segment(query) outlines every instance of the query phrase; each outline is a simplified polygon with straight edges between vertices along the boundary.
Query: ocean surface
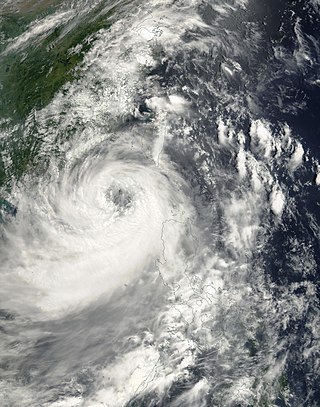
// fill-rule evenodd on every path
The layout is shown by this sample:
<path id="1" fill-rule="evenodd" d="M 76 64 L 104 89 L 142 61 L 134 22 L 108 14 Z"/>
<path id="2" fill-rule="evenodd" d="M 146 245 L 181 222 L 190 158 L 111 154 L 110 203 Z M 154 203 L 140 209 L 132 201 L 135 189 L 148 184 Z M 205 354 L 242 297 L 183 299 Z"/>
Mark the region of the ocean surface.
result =
<path id="1" fill-rule="evenodd" d="M 320 0 L 0 0 L 0 407 L 320 407 Z"/>

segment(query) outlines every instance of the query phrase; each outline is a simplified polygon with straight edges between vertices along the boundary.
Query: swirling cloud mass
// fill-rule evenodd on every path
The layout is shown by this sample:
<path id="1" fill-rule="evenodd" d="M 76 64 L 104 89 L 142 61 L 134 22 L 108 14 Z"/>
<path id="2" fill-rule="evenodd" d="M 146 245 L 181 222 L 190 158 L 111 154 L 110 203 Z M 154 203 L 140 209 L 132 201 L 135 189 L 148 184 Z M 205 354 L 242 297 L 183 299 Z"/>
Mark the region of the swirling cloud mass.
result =
<path id="1" fill-rule="evenodd" d="M 225 406 L 316 406 L 319 345 L 316 329 L 319 318 L 319 290 L 317 266 L 319 255 L 319 213 L 317 205 L 319 168 L 316 154 L 291 117 L 297 117 L 306 107 L 285 83 L 287 76 L 303 72 L 309 87 L 318 86 L 312 72 L 319 60 L 312 33 L 304 34 L 300 17 L 294 22 L 295 36 L 291 51 L 278 41 L 268 14 L 262 25 L 260 2 L 234 0 L 213 2 L 156 0 L 147 2 L 71 1 L 32 21 L 22 33 L 5 40 L 1 58 L 28 53 L 29 46 L 39 50 L 44 41 L 49 52 L 75 30 L 79 33 L 86 21 L 97 23 L 97 28 L 66 53 L 72 58 L 83 57 L 73 71 L 76 75 L 60 85 L 48 103 L 33 108 L 19 123 L 3 118 L 1 138 L 4 142 L 2 156 L 7 180 L 3 185 L 0 261 L 1 331 L 1 369 L 0 392 L 3 406 L 94 407 Z M 15 144 L 29 147 L 29 161 L 23 171 L 14 175 Z M 308 11 L 318 15 L 318 3 L 310 2 Z M 56 71 L 53 64 L 46 76 Z M 101 16 L 108 26 L 99 25 Z M 19 7 L 29 7 L 25 1 Z"/>

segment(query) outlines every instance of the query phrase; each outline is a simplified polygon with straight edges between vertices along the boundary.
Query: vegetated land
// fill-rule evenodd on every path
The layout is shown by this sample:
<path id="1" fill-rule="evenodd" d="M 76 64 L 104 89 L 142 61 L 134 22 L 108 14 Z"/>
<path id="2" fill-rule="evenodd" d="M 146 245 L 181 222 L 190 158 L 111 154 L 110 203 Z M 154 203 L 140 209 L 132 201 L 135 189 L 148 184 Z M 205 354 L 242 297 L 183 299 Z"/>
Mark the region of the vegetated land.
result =
<path id="1" fill-rule="evenodd" d="M 9 169 L 5 166 L 0 156 L 0 186 L 6 184 L 11 177 L 17 179 L 37 163 L 37 157 L 42 138 L 37 136 L 36 131 L 27 135 L 22 128 L 25 120 L 32 111 L 46 106 L 62 86 L 78 77 L 75 68 L 80 64 L 95 38 L 95 33 L 102 28 L 109 28 L 111 24 L 110 18 L 114 11 L 107 7 L 108 1 L 104 1 L 81 18 L 75 17 L 70 26 L 70 22 L 52 29 L 35 41 L 12 51 L 4 52 L 9 42 L 27 30 L 30 23 L 38 18 L 42 18 L 56 11 L 61 1 L 48 0 L 39 1 L 36 9 L 32 0 L 20 2 L 20 12 L 14 12 L 6 5 L 6 12 L 0 10 L 0 86 L 1 90 L 0 107 L 0 129 L 12 128 L 13 125 L 18 125 L 9 140 L 5 139 L 0 139 L 0 151 L 7 151 L 11 164 Z"/>
<path id="2" fill-rule="evenodd" d="M 33 43 L 18 50 L 0 55 L 0 80 L 2 91 L 2 97 L 0 101 L 0 117 L 9 118 L 14 121 L 19 121 L 27 116 L 33 108 L 40 108 L 46 105 L 63 85 L 74 78 L 74 69 L 82 60 L 92 41 L 85 41 L 101 28 L 108 28 L 111 24 L 109 18 L 113 11 L 102 14 L 103 4 L 92 10 L 82 19 L 76 22 L 71 30 L 63 26 L 59 26 L 49 32 L 47 36 L 40 42 Z M 15 13 L 11 13 L 1 16 L 0 29 L 5 39 L 12 38 L 20 34 L 26 29 L 30 15 L 23 15 Z M 77 51 L 73 51 L 77 45 L 80 47 Z"/>
<path id="3" fill-rule="evenodd" d="M 45 11 L 49 6 L 53 6 L 58 5 L 63 3 L 63 0 L 7 0 L 1 8 L 0 13 L 17 12 L 21 13 L 40 12 Z"/>

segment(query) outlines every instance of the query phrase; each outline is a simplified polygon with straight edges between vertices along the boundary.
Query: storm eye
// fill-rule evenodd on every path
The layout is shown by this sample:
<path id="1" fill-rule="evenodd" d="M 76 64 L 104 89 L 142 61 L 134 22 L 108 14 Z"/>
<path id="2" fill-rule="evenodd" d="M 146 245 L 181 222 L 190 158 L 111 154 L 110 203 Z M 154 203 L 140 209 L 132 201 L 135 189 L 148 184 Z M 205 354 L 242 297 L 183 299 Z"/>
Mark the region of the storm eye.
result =
<path id="1" fill-rule="evenodd" d="M 111 186 L 106 192 L 106 200 L 114 205 L 116 211 L 121 213 L 127 210 L 131 207 L 133 202 L 133 198 L 131 192 L 130 192 L 126 190 L 122 187 L 116 186 Z"/>

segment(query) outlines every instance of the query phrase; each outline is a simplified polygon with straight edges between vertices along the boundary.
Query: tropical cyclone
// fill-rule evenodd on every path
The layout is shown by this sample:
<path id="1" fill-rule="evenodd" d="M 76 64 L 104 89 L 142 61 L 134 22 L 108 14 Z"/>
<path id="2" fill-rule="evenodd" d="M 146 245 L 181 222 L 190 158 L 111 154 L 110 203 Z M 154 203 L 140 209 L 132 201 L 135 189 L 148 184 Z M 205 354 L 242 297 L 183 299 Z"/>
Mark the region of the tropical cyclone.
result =
<path id="1" fill-rule="evenodd" d="M 193 216 L 190 201 L 184 194 L 187 185 L 173 170 L 165 172 L 159 168 L 138 149 L 127 147 L 123 142 L 127 136 L 119 134 L 117 142 L 112 142 L 97 146 L 74 163 L 71 161 L 61 172 L 51 164 L 51 174 L 57 174 L 34 185 L 20 203 L 20 209 L 15 224 L 8 237 L 13 236 L 12 246 L 18 249 L 16 258 L 11 261 L 6 274 L 12 277 L 16 274 L 36 290 L 28 300 L 29 305 L 33 302 L 53 317 L 57 313 L 74 311 L 96 299 L 102 294 L 109 297 L 118 289 L 139 278 L 141 273 L 154 273 L 157 260 L 162 261 L 163 252 L 162 232 L 163 224 L 170 220 L 170 255 L 166 251 L 166 262 L 173 261 L 179 246 L 184 231 L 183 224 Z M 15 237 L 23 232 L 20 240 Z M 29 236 L 29 240 L 24 240 L 24 236 Z"/>
<path id="2" fill-rule="evenodd" d="M 85 2 L 68 4 L 27 27 L 26 32 L 8 40 L 2 58 L 16 51 L 27 58 L 30 45 L 38 51 L 42 40 L 49 51 L 72 44 L 65 59 L 50 66 L 45 80 L 56 80 L 62 65 L 79 63 L 69 82 L 65 80 L 57 92 L 45 94 L 46 106 L 34 106 L 22 123 L 8 128 L 1 136 L 10 144 L 11 136 L 18 127 L 21 146 L 29 145 L 33 164 L 25 167 L 22 153 L 22 176 L 14 178 L 4 199 L 19 210 L 1 226 L 0 290 L 5 334 L 0 349 L 8 362 L 0 390 L 8 407 L 66 407 L 87 406 L 130 407 L 281 406 L 299 407 L 317 390 L 316 357 L 319 347 L 315 340 L 319 317 L 316 276 L 318 223 L 315 210 L 303 200 L 313 183 L 304 179 L 319 165 L 288 123 L 266 115 L 275 105 L 264 105 L 260 90 L 279 74 L 279 52 L 272 41 L 264 50 L 265 25 L 257 20 L 253 3 L 245 1 L 156 1 L 132 2 Z M 75 46 L 75 26 L 91 33 L 98 20 L 97 31 Z M 6 148 L 2 154 L 7 173 L 13 173 L 14 157 Z M 301 52 L 303 31 L 299 30 L 296 44 Z M 303 370 L 302 378 L 294 376 L 297 366 Z M 106 12 L 108 22 L 99 20 Z"/>

